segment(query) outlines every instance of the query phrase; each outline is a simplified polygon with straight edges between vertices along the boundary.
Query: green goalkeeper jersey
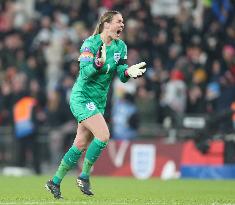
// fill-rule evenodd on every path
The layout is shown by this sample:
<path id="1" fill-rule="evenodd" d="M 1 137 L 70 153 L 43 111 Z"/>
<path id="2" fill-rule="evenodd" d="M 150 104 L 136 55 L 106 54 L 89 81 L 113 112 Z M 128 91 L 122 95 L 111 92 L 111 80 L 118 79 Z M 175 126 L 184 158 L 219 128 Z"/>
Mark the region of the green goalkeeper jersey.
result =
<path id="1" fill-rule="evenodd" d="M 125 43 L 121 40 L 112 40 L 111 44 L 106 46 L 106 61 L 102 68 L 97 70 L 94 65 L 94 61 L 97 53 L 100 47 L 103 43 L 99 34 L 92 36 L 85 40 L 80 50 L 80 55 L 79 59 L 80 63 L 80 68 L 79 75 L 72 89 L 70 101 L 70 106 L 73 113 L 78 120 L 81 121 L 86 118 L 100 112 L 103 113 L 105 108 L 109 87 L 115 73 L 117 73 L 119 77 L 122 82 L 126 82 L 129 78 L 125 76 L 125 71 L 128 66 L 125 62 L 127 58 L 127 47 Z"/>

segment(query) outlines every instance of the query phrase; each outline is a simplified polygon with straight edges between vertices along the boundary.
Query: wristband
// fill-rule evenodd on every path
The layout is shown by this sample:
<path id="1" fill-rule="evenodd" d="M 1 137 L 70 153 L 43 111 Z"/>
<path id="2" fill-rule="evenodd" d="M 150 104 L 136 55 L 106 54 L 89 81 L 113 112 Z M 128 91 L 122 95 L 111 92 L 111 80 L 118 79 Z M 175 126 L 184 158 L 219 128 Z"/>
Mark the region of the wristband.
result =
<path id="1" fill-rule="evenodd" d="M 130 77 L 128 73 L 127 68 L 124 73 L 126 77 Z"/>

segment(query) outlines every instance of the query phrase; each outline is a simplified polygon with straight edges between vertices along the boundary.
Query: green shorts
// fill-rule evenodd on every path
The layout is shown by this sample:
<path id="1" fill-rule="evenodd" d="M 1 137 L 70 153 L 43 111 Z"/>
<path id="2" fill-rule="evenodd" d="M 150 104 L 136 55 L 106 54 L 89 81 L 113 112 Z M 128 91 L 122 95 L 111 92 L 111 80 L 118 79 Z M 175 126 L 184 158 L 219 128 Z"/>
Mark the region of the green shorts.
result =
<path id="1" fill-rule="evenodd" d="M 94 115 L 99 113 L 104 114 L 105 108 L 103 107 L 105 107 L 104 103 L 99 103 L 99 104 L 88 97 L 86 97 L 83 95 L 77 95 L 71 94 L 70 101 L 70 108 L 74 116 L 77 120 L 79 122 L 80 122 Z"/>

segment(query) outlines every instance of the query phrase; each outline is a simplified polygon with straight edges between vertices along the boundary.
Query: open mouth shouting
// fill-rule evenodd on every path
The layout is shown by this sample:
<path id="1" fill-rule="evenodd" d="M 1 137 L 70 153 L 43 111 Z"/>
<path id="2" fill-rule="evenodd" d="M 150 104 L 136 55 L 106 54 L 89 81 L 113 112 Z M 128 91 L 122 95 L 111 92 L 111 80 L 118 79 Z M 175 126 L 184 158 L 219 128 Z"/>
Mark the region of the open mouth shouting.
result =
<path id="1" fill-rule="evenodd" d="M 121 33 L 123 30 L 123 28 L 119 28 L 121 29 L 118 29 L 116 33 L 118 38 L 120 37 Z"/>

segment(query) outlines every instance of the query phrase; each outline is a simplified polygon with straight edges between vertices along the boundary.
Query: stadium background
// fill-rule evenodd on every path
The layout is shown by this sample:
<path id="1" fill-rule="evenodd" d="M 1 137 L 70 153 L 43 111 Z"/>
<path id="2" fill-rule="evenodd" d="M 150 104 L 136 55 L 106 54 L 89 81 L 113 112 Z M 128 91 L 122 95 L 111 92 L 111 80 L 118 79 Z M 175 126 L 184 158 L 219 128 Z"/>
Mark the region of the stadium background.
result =
<path id="1" fill-rule="evenodd" d="M 125 29 L 121 37 L 128 46 L 128 64 L 132 65 L 143 60 L 147 62 L 147 71 L 143 78 L 131 80 L 126 84 L 122 84 L 115 78 L 113 82 L 105 115 L 112 133 L 112 141 L 94 169 L 94 174 L 117 176 L 136 176 L 140 178 L 146 178 L 150 176 L 160 176 L 167 178 L 187 177 L 204 178 L 234 178 L 235 148 L 234 137 L 235 121 L 232 104 L 235 100 L 235 6 L 233 0 L 204 0 L 200 1 L 174 0 L 145 1 L 141 0 L 89 0 L 85 1 L 69 0 L 7 0 L 0 3 L 0 167 L 5 174 L 15 173 L 15 169 L 8 169 L 17 166 L 25 166 L 37 174 L 46 173 L 54 170 L 64 152 L 71 143 L 76 129 L 76 124 L 69 108 L 68 102 L 71 89 L 78 73 L 77 59 L 79 55 L 79 49 L 84 39 L 91 35 L 100 14 L 108 9 L 118 10 L 122 13 L 125 21 Z M 16 103 L 26 95 L 31 96 L 37 102 L 32 110 L 33 116 L 32 122 L 35 126 L 35 131 L 32 136 L 23 138 L 15 136 L 14 129 L 19 121 L 13 117 Z M 104 171 L 101 166 L 110 161 L 108 169 Z M 23 148 L 28 147 L 25 157 Z M 145 176 L 137 174 L 147 171 Z M 29 173 L 24 170 L 20 174 Z"/>

